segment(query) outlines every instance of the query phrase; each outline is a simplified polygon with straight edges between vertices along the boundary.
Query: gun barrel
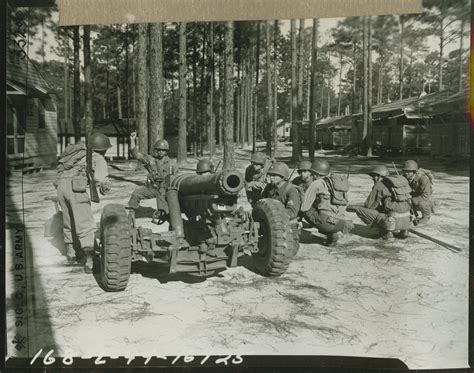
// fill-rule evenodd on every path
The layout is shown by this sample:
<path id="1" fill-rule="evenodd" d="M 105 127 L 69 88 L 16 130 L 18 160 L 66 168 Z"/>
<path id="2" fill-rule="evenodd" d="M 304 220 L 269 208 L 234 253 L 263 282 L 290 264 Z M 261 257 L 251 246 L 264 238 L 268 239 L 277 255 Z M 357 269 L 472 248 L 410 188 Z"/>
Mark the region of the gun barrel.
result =
<path id="1" fill-rule="evenodd" d="M 211 174 L 200 175 L 194 174 L 187 174 L 179 175 L 173 179 L 171 186 L 177 188 L 181 195 L 193 195 L 202 194 L 209 195 L 232 196 L 237 195 L 244 185 L 244 180 L 243 176 L 239 171 L 233 170 L 226 170 Z"/>

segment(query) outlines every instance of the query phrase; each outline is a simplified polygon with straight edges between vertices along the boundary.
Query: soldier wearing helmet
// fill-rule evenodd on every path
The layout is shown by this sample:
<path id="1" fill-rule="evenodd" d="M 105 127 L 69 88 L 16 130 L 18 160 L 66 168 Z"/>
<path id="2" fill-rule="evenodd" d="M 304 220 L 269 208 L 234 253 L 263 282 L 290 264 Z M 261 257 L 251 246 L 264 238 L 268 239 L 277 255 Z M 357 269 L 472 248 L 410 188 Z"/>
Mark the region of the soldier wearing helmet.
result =
<path id="1" fill-rule="evenodd" d="M 307 160 L 304 160 L 299 162 L 298 166 L 297 171 L 299 175 L 292 180 L 291 182 L 295 185 L 301 187 L 304 191 L 308 189 L 309 185 L 314 181 L 313 175 L 310 169 L 311 169 L 311 162 Z"/>
<path id="2" fill-rule="evenodd" d="M 363 206 L 348 206 L 347 211 L 354 211 L 357 215 L 364 223 L 369 225 L 384 233 L 384 238 L 391 238 L 393 232 L 397 232 L 398 238 L 406 238 L 408 235 L 408 231 L 411 226 L 410 217 L 410 208 L 409 197 L 403 200 L 398 200 L 393 191 L 395 187 L 391 180 L 388 168 L 383 165 L 376 165 L 367 172 L 373 181 L 373 186 Z M 399 180 L 404 180 L 402 176 Z"/>
<path id="3" fill-rule="evenodd" d="M 248 201 L 253 206 L 261 197 L 262 192 L 266 185 L 266 174 L 272 163 L 272 161 L 264 154 L 260 152 L 256 152 L 251 155 L 250 160 L 251 164 L 246 168 L 245 173 L 245 184 L 244 184 Z"/>
<path id="4" fill-rule="evenodd" d="M 130 143 L 132 148 L 131 152 L 133 157 L 145 165 L 148 172 L 147 182 L 145 186 L 140 187 L 134 190 L 130 198 L 129 203 L 130 211 L 133 217 L 135 210 L 139 208 L 141 200 L 146 199 L 156 198 L 158 211 L 161 216 L 167 217 L 169 213 L 169 208 L 166 199 L 166 189 L 170 177 L 178 173 L 178 167 L 175 161 L 168 158 L 169 145 L 167 141 L 163 139 L 157 140 L 153 146 L 151 155 L 144 155 L 138 151 L 137 144 L 137 137 L 134 131 L 130 136 Z"/>
<path id="5" fill-rule="evenodd" d="M 412 160 L 408 160 L 404 163 L 403 170 L 403 174 L 407 179 L 412 190 L 412 205 L 415 213 L 420 212 L 422 217 L 417 222 L 418 225 L 425 225 L 430 219 L 434 206 L 432 199 L 432 194 L 433 190 L 432 185 L 432 180 L 431 171 L 420 169 L 416 161 Z"/>
<path id="6" fill-rule="evenodd" d="M 198 175 L 202 175 L 207 174 L 214 172 L 214 168 L 212 162 L 208 159 L 201 159 L 198 163 L 196 167 L 196 172 Z"/>
<path id="7" fill-rule="evenodd" d="M 269 178 L 269 182 L 262 193 L 262 198 L 271 198 L 281 201 L 286 208 L 290 216 L 290 219 L 297 223 L 296 221 L 301 205 L 301 199 L 298 187 L 290 183 L 289 184 L 290 171 L 287 165 L 282 162 L 274 162 L 267 172 L 267 177 Z"/>
<path id="8" fill-rule="evenodd" d="M 90 198 L 87 192 L 87 185 L 88 181 L 86 171 L 87 167 L 86 156 L 87 149 L 84 143 L 70 144 L 60 156 L 57 168 L 58 178 L 55 183 L 57 190 L 57 198 L 63 212 L 63 233 L 68 263 L 72 264 L 77 261 L 84 264 L 85 273 L 91 273 L 93 267 L 94 233 L 96 229 L 96 225 L 92 211 Z M 105 153 L 111 146 L 109 138 L 104 134 L 96 132 L 90 135 L 88 139 L 88 145 L 92 150 L 92 168 L 94 180 L 99 187 L 99 191 L 104 194 L 110 191 L 110 184 L 108 177 L 107 163 L 104 157 Z"/>
<path id="9" fill-rule="evenodd" d="M 344 215 L 342 206 L 337 205 L 332 202 L 331 194 L 328 182 L 328 178 L 330 174 L 330 165 L 325 159 L 315 159 L 309 169 L 312 175 L 313 180 L 305 192 L 301 209 L 302 214 L 307 222 L 318 229 L 318 231 L 326 235 L 327 239 L 325 244 L 328 246 L 335 246 L 339 238 L 338 232 L 349 233 L 354 227 L 352 221 L 344 219 Z"/>

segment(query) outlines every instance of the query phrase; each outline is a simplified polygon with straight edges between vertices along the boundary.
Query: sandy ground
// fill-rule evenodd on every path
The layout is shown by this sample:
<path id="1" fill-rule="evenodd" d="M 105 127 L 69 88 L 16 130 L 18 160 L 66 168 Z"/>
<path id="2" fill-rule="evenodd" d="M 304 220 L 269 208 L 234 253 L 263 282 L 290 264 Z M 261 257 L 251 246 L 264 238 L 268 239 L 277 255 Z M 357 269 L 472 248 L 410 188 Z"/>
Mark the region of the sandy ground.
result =
<path id="1" fill-rule="evenodd" d="M 94 275 L 85 275 L 80 267 L 66 265 L 63 244 L 58 240 L 44 237 L 44 224 L 55 212 L 53 204 L 43 197 L 54 194 L 53 181 L 56 173 L 52 170 L 30 175 L 14 175 L 8 178 L 7 203 L 6 287 L 7 301 L 7 347 L 9 356 L 33 356 L 42 348 L 44 352 L 54 349 L 56 356 L 130 356 L 235 354 L 248 355 L 339 355 L 399 358 L 412 369 L 468 367 L 468 239 L 469 179 L 467 171 L 456 171 L 448 165 L 431 163 L 436 179 L 435 194 L 440 203 L 430 225 L 419 230 L 463 248 L 461 253 L 455 253 L 422 238 L 411 236 L 405 240 L 378 240 L 352 235 L 344 235 L 335 249 L 322 246 L 323 239 L 315 230 L 305 229 L 302 234 L 300 251 L 286 273 L 278 278 L 264 278 L 249 269 L 248 258 L 242 258 L 240 265 L 206 279 L 181 275 L 164 279 L 146 265 L 135 265 L 126 291 L 106 294 L 98 285 Z M 114 163 L 110 169 L 114 184 L 114 192 L 92 208 L 98 222 L 102 208 L 109 203 L 126 203 L 130 192 L 145 179 L 144 172 L 133 172 L 134 162 Z M 347 157 L 324 152 L 336 171 L 344 171 L 351 162 L 351 202 L 362 202 L 371 187 L 370 178 L 360 172 L 365 166 L 377 162 L 377 158 Z M 248 154 L 242 150 L 237 150 L 237 166 L 241 171 L 247 164 Z M 289 147 L 278 153 L 283 157 L 289 156 Z M 242 193 L 240 200 L 245 208 L 249 207 Z M 194 167 L 196 160 L 190 159 L 187 167 Z M 145 226 L 149 219 L 143 218 L 138 221 Z M 26 269 L 18 265 L 26 262 Z"/>

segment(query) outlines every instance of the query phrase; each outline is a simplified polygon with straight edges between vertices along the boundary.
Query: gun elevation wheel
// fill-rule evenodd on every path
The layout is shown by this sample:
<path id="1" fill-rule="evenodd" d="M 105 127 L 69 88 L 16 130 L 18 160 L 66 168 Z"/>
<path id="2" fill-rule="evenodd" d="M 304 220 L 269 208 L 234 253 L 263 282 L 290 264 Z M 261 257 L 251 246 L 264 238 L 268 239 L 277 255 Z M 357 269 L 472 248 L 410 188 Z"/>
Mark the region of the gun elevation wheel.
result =
<path id="1" fill-rule="evenodd" d="M 101 230 L 100 274 L 102 287 L 107 291 L 121 291 L 125 289 L 129 280 L 131 269 L 131 248 L 130 225 L 127 213 L 123 205 L 113 204 L 105 206 L 102 213 L 100 226 Z"/>
<path id="2" fill-rule="evenodd" d="M 278 276 L 284 273 L 288 268 L 291 256 L 291 247 L 293 238 L 293 234 L 290 227 L 288 214 L 282 203 L 273 199 L 264 199 L 259 201 L 253 209 L 252 214 L 255 221 L 260 223 L 258 247 L 259 251 L 252 254 L 256 266 L 259 272 L 265 276 Z"/>

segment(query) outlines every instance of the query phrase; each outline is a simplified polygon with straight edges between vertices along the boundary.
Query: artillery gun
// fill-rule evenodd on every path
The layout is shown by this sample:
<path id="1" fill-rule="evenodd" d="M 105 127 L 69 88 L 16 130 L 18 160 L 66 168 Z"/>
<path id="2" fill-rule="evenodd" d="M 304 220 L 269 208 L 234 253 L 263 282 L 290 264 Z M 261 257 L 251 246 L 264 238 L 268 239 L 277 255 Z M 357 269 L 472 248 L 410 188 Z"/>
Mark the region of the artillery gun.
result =
<path id="1" fill-rule="evenodd" d="M 138 260 L 159 263 L 169 266 L 169 273 L 185 272 L 204 276 L 211 274 L 216 270 L 237 266 L 239 256 L 244 255 L 246 250 L 251 252 L 254 265 L 258 272 L 265 276 L 279 276 L 285 272 L 297 248 L 298 243 L 290 226 L 288 213 L 281 202 L 271 199 L 263 199 L 257 203 L 251 212 L 237 206 L 238 195 L 243 187 L 244 181 L 241 172 L 225 170 L 212 174 L 203 175 L 191 174 L 178 175 L 171 181 L 166 193 L 166 197 L 169 207 L 169 232 L 155 232 L 151 229 L 136 226 L 136 222 L 122 205 L 112 204 L 105 206 L 101 216 L 99 235 L 100 276 L 103 288 L 108 291 L 120 291 L 126 288 L 130 274 L 132 262 Z"/>

